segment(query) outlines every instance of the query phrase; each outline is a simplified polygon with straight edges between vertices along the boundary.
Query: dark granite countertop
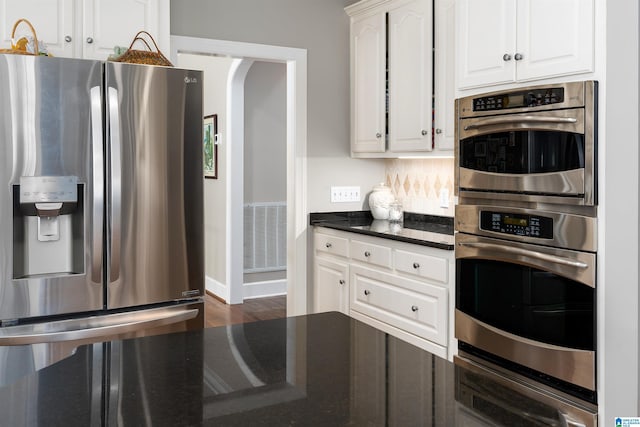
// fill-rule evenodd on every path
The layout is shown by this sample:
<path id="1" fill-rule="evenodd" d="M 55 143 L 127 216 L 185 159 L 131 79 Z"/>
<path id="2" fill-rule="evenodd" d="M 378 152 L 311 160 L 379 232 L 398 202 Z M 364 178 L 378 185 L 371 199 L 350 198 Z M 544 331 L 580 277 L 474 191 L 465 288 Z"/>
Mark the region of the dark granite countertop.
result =
<path id="1" fill-rule="evenodd" d="M 394 223 L 384 220 L 374 220 L 369 211 L 351 211 L 347 212 L 310 213 L 310 225 L 319 226 L 368 235 L 448 250 L 454 250 L 454 226 L 452 217 L 448 217 L 418 214 L 405 212 L 403 223 Z"/>
<path id="2" fill-rule="evenodd" d="M 83 426 L 117 425 L 190 426 L 399 426 L 420 425 L 424 426 L 563 425 L 559 411 L 545 404 L 505 388 L 494 374 L 440 358 L 342 314 L 334 312 L 96 344 L 79 347 L 74 355 L 0 388 L 0 417 L 2 425 Z"/>

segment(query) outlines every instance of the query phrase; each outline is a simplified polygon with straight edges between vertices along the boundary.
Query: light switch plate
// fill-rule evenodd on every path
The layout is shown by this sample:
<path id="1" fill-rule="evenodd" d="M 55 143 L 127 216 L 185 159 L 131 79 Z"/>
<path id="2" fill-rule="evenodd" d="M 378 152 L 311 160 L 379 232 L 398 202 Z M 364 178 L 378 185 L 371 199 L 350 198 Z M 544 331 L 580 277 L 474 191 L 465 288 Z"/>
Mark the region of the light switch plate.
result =
<path id="1" fill-rule="evenodd" d="M 331 186 L 331 203 L 357 202 L 361 201 L 360 196 L 360 186 Z"/>
<path id="2" fill-rule="evenodd" d="M 449 190 L 443 187 L 440 191 L 440 207 L 443 208 L 449 208 Z"/>

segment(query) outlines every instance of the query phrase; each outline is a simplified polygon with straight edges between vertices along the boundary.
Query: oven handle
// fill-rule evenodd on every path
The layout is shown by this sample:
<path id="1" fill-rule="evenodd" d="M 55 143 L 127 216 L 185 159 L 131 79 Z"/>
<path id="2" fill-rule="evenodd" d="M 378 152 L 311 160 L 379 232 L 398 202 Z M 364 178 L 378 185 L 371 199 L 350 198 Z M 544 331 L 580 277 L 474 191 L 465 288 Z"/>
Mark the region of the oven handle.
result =
<path id="1" fill-rule="evenodd" d="M 526 115 L 528 116 L 504 117 L 496 117 L 479 120 L 474 123 L 464 126 L 464 130 L 469 130 L 476 129 L 488 126 L 506 124 L 539 123 L 554 123 L 569 124 L 576 123 L 578 119 L 571 117 L 545 117 Z"/>
<path id="2" fill-rule="evenodd" d="M 589 267 L 586 263 L 559 256 L 546 254 L 539 252 L 508 246 L 504 246 L 492 243 L 474 242 L 459 242 L 458 245 L 483 249 L 488 249 L 500 252 L 522 255 L 567 266 L 585 269 Z"/>

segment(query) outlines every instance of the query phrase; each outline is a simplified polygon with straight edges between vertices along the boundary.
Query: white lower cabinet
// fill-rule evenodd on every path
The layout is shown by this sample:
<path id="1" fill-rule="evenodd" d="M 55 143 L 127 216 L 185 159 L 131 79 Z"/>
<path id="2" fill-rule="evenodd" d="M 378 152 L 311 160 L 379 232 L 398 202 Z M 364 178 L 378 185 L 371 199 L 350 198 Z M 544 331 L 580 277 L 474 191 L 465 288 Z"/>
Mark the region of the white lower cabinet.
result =
<path id="1" fill-rule="evenodd" d="M 439 356 L 451 360 L 455 351 L 455 341 L 453 337 L 453 308 L 454 252 L 442 249 L 320 227 L 314 227 L 314 294 L 313 308 L 315 312 L 328 311 L 339 311 Z"/>
<path id="2" fill-rule="evenodd" d="M 317 257 L 315 264 L 315 283 L 319 284 L 314 289 L 314 312 L 340 311 L 345 314 L 349 315 L 349 299 L 348 272 L 349 268 L 346 263 L 328 259 L 325 257 Z"/>

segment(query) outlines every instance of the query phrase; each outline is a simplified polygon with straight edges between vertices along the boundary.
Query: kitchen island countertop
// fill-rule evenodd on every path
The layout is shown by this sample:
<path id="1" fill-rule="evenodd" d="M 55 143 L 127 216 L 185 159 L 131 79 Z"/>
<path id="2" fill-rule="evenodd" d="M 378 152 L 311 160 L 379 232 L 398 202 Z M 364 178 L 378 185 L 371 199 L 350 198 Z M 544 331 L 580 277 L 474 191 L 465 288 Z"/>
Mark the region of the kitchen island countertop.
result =
<path id="1" fill-rule="evenodd" d="M 63 425 L 67 426 L 120 425 L 187 426 L 211 425 L 220 426 L 380 426 L 397 425 L 450 426 L 535 425 L 527 422 L 543 419 L 561 424 L 563 412 L 504 387 L 504 382 L 491 373 L 440 358 L 340 313 L 332 312 L 96 344 L 79 347 L 74 355 L 0 388 L 0 415 L 4 425 Z"/>
<path id="2" fill-rule="evenodd" d="M 310 213 L 310 226 L 320 226 L 339 230 L 385 238 L 393 240 L 433 247 L 446 250 L 454 250 L 454 230 L 452 217 L 446 217 L 405 212 L 403 223 L 394 223 L 384 220 L 374 220 L 369 211 L 348 211 L 344 212 Z"/>

